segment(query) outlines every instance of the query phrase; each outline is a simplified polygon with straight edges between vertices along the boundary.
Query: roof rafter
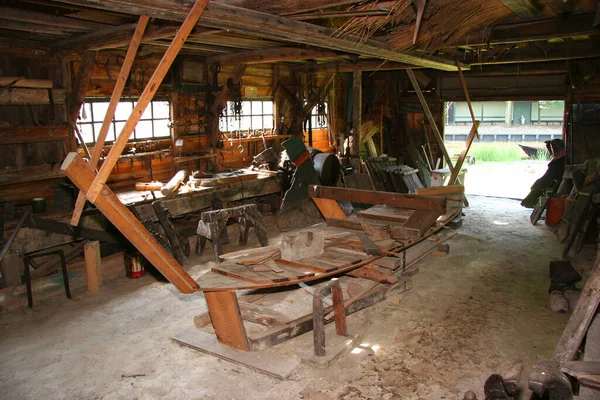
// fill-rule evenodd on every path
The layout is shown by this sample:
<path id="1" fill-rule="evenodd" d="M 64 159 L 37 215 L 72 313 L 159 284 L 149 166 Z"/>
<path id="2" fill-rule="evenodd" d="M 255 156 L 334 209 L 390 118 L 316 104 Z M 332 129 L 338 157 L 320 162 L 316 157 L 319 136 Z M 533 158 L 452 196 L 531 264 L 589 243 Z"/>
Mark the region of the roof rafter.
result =
<path id="1" fill-rule="evenodd" d="M 385 43 L 372 39 L 361 42 L 358 38 L 342 38 L 336 37 L 331 29 L 325 28 L 319 26 L 241 8 L 222 5 L 211 1 L 207 6 L 200 22 L 201 25 L 220 29 L 229 29 L 247 33 L 260 37 L 276 40 L 284 41 L 358 54 L 365 56 L 406 63 L 418 66 L 442 70 L 455 71 L 457 67 L 452 61 L 434 57 L 421 57 L 415 54 L 399 53 L 394 51 Z M 146 0 L 62 0 L 67 3 L 87 6 L 101 9 L 116 10 L 134 15 L 146 14 L 157 18 L 182 21 L 189 9 L 189 4 L 183 5 L 175 0 L 162 0 L 158 1 Z"/>

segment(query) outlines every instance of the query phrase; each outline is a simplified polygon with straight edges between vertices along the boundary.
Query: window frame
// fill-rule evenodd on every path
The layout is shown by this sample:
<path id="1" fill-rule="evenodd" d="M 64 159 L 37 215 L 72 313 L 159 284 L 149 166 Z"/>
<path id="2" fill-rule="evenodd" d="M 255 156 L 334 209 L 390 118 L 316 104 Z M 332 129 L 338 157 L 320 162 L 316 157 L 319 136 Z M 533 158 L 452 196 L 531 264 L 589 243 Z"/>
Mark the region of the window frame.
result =
<path id="1" fill-rule="evenodd" d="M 133 143 L 138 142 L 151 141 L 155 141 L 171 139 L 172 135 L 170 127 L 168 129 L 168 135 L 156 136 L 155 121 L 166 121 L 168 127 L 172 119 L 172 106 L 168 97 L 156 97 L 151 100 L 143 114 L 150 112 L 150 118 L 145 118 L 142 116 L 138 122 L 151 121 L 152 131 L 151 137 L 137 138 L 137 125 L 128 141 Z M 100 128 L 96 129 L 97 126 L 101 128 L 105 115 L 100 115 L 98 120 L 94 114 L 94 108 L 93 104 L 104 103 L 108 106 L 110 102 L 110 98 L 85 98 L 82 108 L 89 104 L 90 114 L 86 121 L 77 120 L 77 125 L 83 135 L 82 125 L 90 125 L 92 129 L 93 142 L 84 142 L 88 145 L 95 146 L 97 142 L 97 137 Z M 122 124 L 126 123 L 127 119 L 116 119 L 116 110 L 111 122 L 105 145 L 112 144 L 122 129 L 117 129 L 117 124 Z M 165 102 L 168 104 L 169 113 L 168 117 L 159 117 L 155 118 L 154 103 Z M 132 111 L 140 98 L 121 98 L 120 103 L 130 103 Z"/>
<path id="2" fill-rule="evenodd" d="M 240 131 L 247 131 L 249 128 L 241 128 L 240 125 L 243 117 L 249 117 L 250 123 L 250 130 L 274 130 L 274 109 L 275 105 L 273 99 L 257 98 L 244 98 L 241 103 L 249 103 L 250 108 L 249 113 L 241 113 L 238 120 L 235 115 L 229 115 L 230 107 L 233 102 L 229 101 L 223 111 L 223 115 L 219 117 L 219 130 L 223 133 L 230 133 Z M 261 104 L 261 112 L 256 114 L 253 113 L 253 103 L 260 102 Z M 253 117 L 261 117 L 262 125 L 261 127 L 253 127 Z M 270 103 L 271 107 L 271 113 L 264 113 L 264 103 Z M 271 121 L 271 127 L 265 127 L 265 117 L 270 117 Z M 232 125 L 237 124 L 238 128 L 229 129 L 230 125 L 230 121 L 234 121 Z"/>

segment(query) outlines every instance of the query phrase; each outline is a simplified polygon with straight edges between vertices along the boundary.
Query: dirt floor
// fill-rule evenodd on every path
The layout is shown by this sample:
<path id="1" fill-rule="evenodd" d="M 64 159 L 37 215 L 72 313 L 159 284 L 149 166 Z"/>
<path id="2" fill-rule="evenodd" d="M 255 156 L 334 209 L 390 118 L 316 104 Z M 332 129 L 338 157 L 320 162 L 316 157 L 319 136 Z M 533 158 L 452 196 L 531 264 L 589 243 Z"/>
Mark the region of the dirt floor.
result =
<path id="1" fill-rule="evenodd" d="M 450 242 L 450 254 L 445 257 L 427 257 L 420 264 L 420 273 L 413 278 L 413 288 L 400 296 L 400 303 L 385 302 L 347 317 L 350 331 L 362 335 L 363 351 L 346 355 L 325 371 L 302 365 L 287 381 L 281 381 L 179 345 L 169 338 L 193 326 L 193 317 L 207 309 L 202 294 L 181 295 L 172 285 L 158 282 L 149 276 L 139 280 L 120 279 L 107 282 L 101 294 L 92 296 L 82 291 L 76 292 L 73 301 L 58 297 L 36 305 L 33 310 L 23 309 L 0 316 L 0 397 L 4 399 L 159 399 L 445 399 L 462 399 L 464 392 L 471 389 L 482 399 L 484 381 L 499 363 L 515 356 L 522 356 L 526 364 L 525 378 L 536 356 L 550 356 L 569 317 L 565 314 L 553 314 L 548 307 L 548 262 L 559 258 L 561 248 L 551 230 L 542 224 L 533 227 L 528 221 L 529 211 L 521 208 L 517 201 L 470 196 L 471 207 L 465 210 L 464 225 Z M 282 352 L 299 354 L 306 350 L 311 337 L 307 334 L 282 346 Z M 592 266 L 593 246 L 588 246 L 573 263 L 580 270 Z M 208 267 L 204 264 L 190 269 L 195 277 Z M 273 229 L 272 238 L 281 234 Z"/>

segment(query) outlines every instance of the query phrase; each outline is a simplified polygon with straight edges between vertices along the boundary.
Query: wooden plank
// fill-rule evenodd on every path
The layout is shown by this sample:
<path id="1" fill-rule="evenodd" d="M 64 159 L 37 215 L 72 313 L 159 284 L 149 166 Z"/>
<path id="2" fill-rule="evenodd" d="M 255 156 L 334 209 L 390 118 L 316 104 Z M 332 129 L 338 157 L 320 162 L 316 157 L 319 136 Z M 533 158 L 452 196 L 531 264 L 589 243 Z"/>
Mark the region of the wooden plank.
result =
<path id="1" fill-rule="evenodd" d="M 457 64 L 460 81 L 471 116 L 472 122 L 472 127 L 470 132 L 467 138 L 465 146 L 461 152 L 454 167 L 450 178 L 447 184 L 451 185 L 456 183 L 466 157 L 474 139 L 479 137 L 478 129 L 479 125 L 479 121 L 476 120 L 474 114 L 471 104 L 469 93 L 466 84 L 460 65 Z"/>
<path id="2" fill-rule="evenodd" d="M 92 169 L 96 170 L 108 132 L 112 125 L 113 117 L 122 94 L 143 35 L 149 19 L 147 16 L 141 16 L 135 31 L 122 65 L 119 75 L 115 84 L 103 122 L 96 139 L 96 143 L 89 162 Z M 86 199 L 82 192 L 79 192 L 71 220 L 72 226 L 77 226 L 85 203 Z"/>
<path id="3" fill-rule="evenodd" d="M 356 215 L 362 218 L 366 218 L 379 220 L 403 223 L 407 221 L 414 212 L 414 210 L 401 210 L 390 207 L 377 205 L 363 211 L 359 211 Z"/>
<path id="4" fill-rule="evenodd" d="M 50 103 L 48 90 L 44 89 L 24 88 L 0 88 L 0 105 L 47 105 Z M 52 97 L 55 105 L 62 105 L 66 104 L 66 91 L 62 89 L 52 89 Z"/>
<path id="5" fill-rule="evenodd" d="M 386 273 L 369 266 L 365 266 L 349 272 L 348 275 L 355 277 L 366 279 L 380 283 L 393 285 L 398 282 L 398 278 L 395 276 Z"/>
<path id="6" fill-rule="evenodd" d="M 111 150 L 105 159 L 89 191 L 85 194 L 89 200 L 94 203 L 100 194 L 103 184 L 105 183 L 123 151 L 128 141 L 130 136 L 145 110 L 157 91 L 160 85 L 188 36 L 202 14 L 209 0 L 197 0 L 193 6 L 169 47 L 167 49 L 161 60 L 139 98 L 133 111 L 116 140 L 113 143 Z"/>
<path id="7" fill-rule="evenodd" d="M 282 325 L 290 321 L 291 319 L 285 315 L 269 308 L 252 303 L 241 301 L 239 304 L 241 315 L 243 320 L 259 324 L 264 326 L 271 327 Z"/>
<path id="8" fill-rule="evenodd" d="M 249 342 L 241 316 L 236 294 L 232 291 L 223 291 L 219 292 L 206 292 L 204 293 L 212 323 L 219 343 L 229 346 L 239 350 L 250 350 Z"/>
<path id="9" fill-rule="evenodd" d="M 349 201 L 361 203 L 385 205 L 392 207 L 429 210 L 444 213 L 446 210 L 446 199 L 438 197 L 430 197 L 406 194 L 372 191 L 334 187 L 329 187 L 312 185 L 308 187 L 309 197 L 316 198 L 324 198 L 345 201 Z"/>
<path id="10" fill-rule="evenodd" d="M 339 205 L 335 200 L 329 199 L 313 198 L 314 203 L 319 209 L 323 217 L 326 218 L 346 219 L 346 215 L 345 214 Z"/>
<path id="11" fill-rule="evenodd" d="M 467 155 L 474 140 L 478 134 L 479 121 L 476 121 L 473 125 L 467 138 L 465 146 L 461 152 L 455 166 L 452 170 L 451 176 L 448 182 L 450 184 L 454 184 L 456 183 L 462 167 Z"/>
<path id="12" fill-rule="evenodd" d="M 86 267 L 87 281 L 88 292 L 93 293 L 98 293 L 103 285 L 101 258 L 100 247 L 100 242 L 96 241 L 91 241 L 84 245 L 84 254 Z"/>
<path id="13" fill-rule="evenodd" d="M 64 141 L 69 139 L 69 131 L 67 125 L 56 125 L 54 126 L 34 126 L 22 127 L 6 128 L 0 129 L 0 144 L 14 144 Z"/>
<path id="14" fill-rule="evenodd" d="M 438 195 L 459 194 L 464 193 L 464 186 L 460 184 L 453 184 L 453 185 L 424 188 L 416 189 L 416 194 L 421 195 L 434 196 Z"/>
<path id="15" fill-rule="evenodd" d="M 411 240 L 415 240 L 421 238 L 429 228 L 435 224 L 441 213 L 437 212 L 424 210 L 415 210 L 415 213 L 401 226 L 390 226 L 390 235 L 395 239 L 404 240 L 408 239 Z"/>
<path id="16" fill-rule="evenodd" d="M 40 165 L 17 168 L 7 168 L 3 170 L 0 170 L 0 185 L 6 185 L 29 182 L 39 181 L 43 180 L 61 178 L 65 176 L 63 171 L 61 171 L 59 165 L 48 165 Z"/>
<path id="17" fill-rule="evenodd" d="M 600 303 L 600 269 L 599 265 L 600 259 L 600 252 L 597 252 L 594 268 L 591 273 L 583 289 L 579 300 L 556 347 L 554 354 L 554 359 L 561 364 L 563 364 L 574 359 L 585 336 L 589 326 L 597 310 Z"/>
<path id="18" fill-rule="evenodd" d="M 214 336 L 208 333 L 200 331 L 196 329 L 192 329 L 176 335 L 171 338 L 181 344 L 214 356 L 246 367 L 258 372 L 264 373 L 273 377 L 281 379 L 286 379 L 297 369 L 300 364 L 299 359 L 290 359 L 283 357 L 279 354 L 266 352 L 248 352 L 238 351 L 217 342 Z"/>
<path id="19" fill-rule="evenodd" d="M 561 371 L 575 377 L 578 377 L 584 375 L 600 375 L 600 361 L 569 361 L 561 364 L 560 367 Z"/>
<path id="20" fill-rule="evenodd" d="M 451 169 L 453 168 L 453 164 L 451 158 L 446 149 L 443 137 L 438 127 L 434 117 L 421 90 L 417 80 L 412 70 L 408 68 L 406 71 L 419 100 L 436 139 L 441 150 L 448 167 Z"/>
<path id="21" fill-rule="evenodd" d="M 23 88 L 33 88 L 52 89 L 53 85 L 52 81 L 48 79 L 27 79 L 23 77 L 16 77 L 0 77 L 0 86 L 4 87 Z"/>
<path id="22" fill-rule="evenodd" d="M 147 230 L 121 202 L 108 186 L 104 185 L 102 191 L 102 195 L 98 197 L 95 204 L 106 217 L 163 275 L 183 293 L 191 293 L 198 290 L 199 286 L 191 276 L 184 270 L 167 250 L 159 244 L 155 238 Z M 61 168 L 78 188 L 86 194 L 89 189 L 95 176 L 92 169 L 77 153 L 73 152 L 68 154 Z"/>
<path id="23" fill-rule="evenodd" d="M 279 273 L 273 271 L 267 272 L 255 272 L 252 267 L 243 265 L 228 263 L 221 263 L 211 268 L 211 271 L 220 274 L 236 279 L 259 284 L 265 284 L 286 282 L 301 279 L 316 275 L 312 272 L 309 272 L 305 270 L 299 270 L 295 268 L 291 268 L 279 260 L 278 259 L 279 266 L 283 268 L 283 272 Z"/>

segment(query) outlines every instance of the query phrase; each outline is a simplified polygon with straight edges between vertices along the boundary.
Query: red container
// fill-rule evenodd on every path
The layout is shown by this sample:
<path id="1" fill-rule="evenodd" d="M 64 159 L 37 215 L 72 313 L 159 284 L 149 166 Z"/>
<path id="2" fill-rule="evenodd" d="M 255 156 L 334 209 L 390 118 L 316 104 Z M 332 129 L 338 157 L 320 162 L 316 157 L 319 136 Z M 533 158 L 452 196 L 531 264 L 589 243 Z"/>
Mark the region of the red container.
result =
<path id="1" fill-rule="evenodd" d="M 548 226 L 553 226 L 557 225 L 560 221 L 564 213 L 565 207 L 565 197 L 553 197 L 548 200 L 546 208 L 546 212 L 545 223 Z"/>

